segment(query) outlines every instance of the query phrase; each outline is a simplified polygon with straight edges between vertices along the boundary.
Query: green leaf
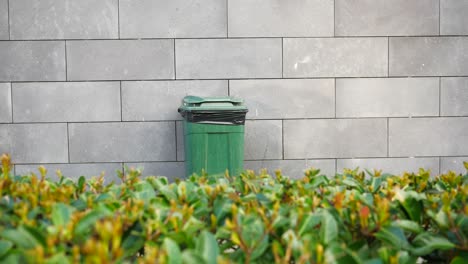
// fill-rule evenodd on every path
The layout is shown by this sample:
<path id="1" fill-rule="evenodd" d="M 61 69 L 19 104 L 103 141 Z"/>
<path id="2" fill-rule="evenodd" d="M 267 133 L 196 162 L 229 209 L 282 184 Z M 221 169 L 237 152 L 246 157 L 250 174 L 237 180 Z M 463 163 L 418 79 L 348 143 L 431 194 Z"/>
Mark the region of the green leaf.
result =
<path id="1" fill-rule="evenodd" d="M 9 253 L 2 257 L 0 260 L 2 264 L 13 264 L 24 263 L 28 261 L 25 258 L 24 254 L 23 254 L 17 250 L 11 250 L 14 252 L 10 253 Z"/>
<path id="2" fill-rule="evenodd" d="M 260 241 L 260 239 L 263 235 L 265 229 L 263 221 L 256 217 L 252 215 L 248 215 L 243 219 L 242 224 L 242 230 L 241 235 L 246 244 L 249 248 L 252 248 L 262 241 Z"/>
<path id="3" fill-rule="evenodd" d="M 447 250 L 455 248 L 455 245 L 445 238 L 426 232 L 420 234 L 414 238 L 413 243 L 416 246 L 412 249 L 412 253 L 419 256 L 423 256 L 431 253 L 436 250 Z"/>
<path id="4" fill-rule="evenodd" d="M 372 194 L 370 193 L 364 193 L 360 195 L 359 196 L 359 192 L 358 195 L 355 196 L 359 197 L 360 202 L 361 201 L 365 204 L 370 207 L 373 207 L 374 205 L 374 198 Z"/>
<path id="5" fill-rule="evenodd" d="M 446 213 L 441 210 L 436 214 L 433 213 L 435 212 L 430 211 L 426 214 L 434 220 L 441 229 L 448 229 L 450 225 L 448 217 Z"/>
<path id="6" fill-rule="evenodd" d="M 86 209 L 88 205 L 87 204 L 87 196 L 84 194 L 82 194 L 78 199 L 74 200 L 70 203 L 71 206 L 80 211 L 82 211 Z"/>
<path id="7" fill-rule="evenodd" d="M 420 223 L 421 219 L 421 216 L 423 212 L 423 205 L 421 200 L 425 199 L 423 194 L 419 194 L 414 191 L 410 191 L 398 190 L 396 193 L 395 197 L 400 203 L 405 212 L 411 220 Z"/>
<path id="8" fill-rule="evenodd" d="M 325 252 L 325 263 L 347 264 L 359 264 L 363 263 L 359 256 L 354 253 L 354 252 L 343 246 L 341 246 L 337 244 L 333 244 L 327 248 Z"/>
<path id="9" fill-rule="evenodd" d="M 185 182 L 186 184 L 186 193 L 187 197 L 186 198 L 188 203 L 193 203 L 197 201 L 200 197 L 196 190 L 198 189 L 198 186 L 196 186 L 191 182 Z"/>
<path id="10" fill-rule="evenodd" d="M 30 234 L 32 236 L 40 243 L 43 248 L 47 247 L 47 244 L 45 234 L 38 229 L 38 228 L 30 226 L 25 226 L 27 225 L 23 226 L 24 230 Z"/>
<path id="11" fill-rule="evenodd" d="M 159 192 L 169 201 L 173 200 L 177 200 L 177 196 L 175 192 L 169 187 L 171 186 L 164 185 L 160 187 Z"/>
<path id="12" fill-rule="evenodd" d="M 21 226 L 17 229 L 8 229 L 3 231 L 0 236 L 7 240 L 11 241 L 15 245 L 20 248 L 25 249 L 31 249 L 41 244 L 35 237 L 22 226 Z"/>
<path id="13" fill-rule="evenodd" d="M 282 237 L 281 237 L 283 242 L 289 246 L 290 245 L 294 251 L 296 248 L 296 250 L 301 249 L 303 245 L 301 240 L 296 236 L 295 232 L 291 229 L 289 229 L 289 230 L 283 233 Z"/>
<path id="14" fill-rule="evenodd" d="M 307 216 L 300 226 L 298 234 L 302 237 L 304 234 L 309 232 L 313 230 L 313 228 L 319 224 L 320 224 L 322 217 L 321 215 L 312 213 L 308 215 Z"/>
<path id="15" fill-rule="evenodd" d="M 156 177 L 152 176 L 147 178 L 147 181 L 151 183 L 155 189 L 159 189 L 158 190 L 164 186 L 170 185 L 169 184 L 169 182 L 167 178 L 163 176 L 158 176 Z"/>
<path id="16" fill-rule="evenodd" d="M 393 226 L 402 228 L 404 230 L 414 233 L 418 234 L 422 232 L 423 230 L 423 228 L 417 223 L 413 221 L 409 220 L 397 220 L 393 222 L 392 223 Z"/>
<path id="17" fill-rule="evenodd" d="M 217 258 L 219 254 L 219 250 L 217 242 L 214 236 L 214 235 L 207 231 L 203 231 L 199 236 L 197 241 L 196 244 L 196 251 L 199 255 L 203 257 L 206 263 L 211 264 L 216 264 L 217 262 Z"/>
<path id="18" fill-rule="evenodd" d="M 269 236 L 267 235 L 265 235 L 263 239 L 255 246 L 255 248 L 252 253 L 251 257 L 251 261 L 253 261 L 262 256 L 267 249 L 269 245 Z"/>
<path id="19" fill-rule="evenodd" d="M 373 177 L 371 181 L 372 191 L 374 193 L 375 193 L 379 190 L 381 186 L 382 178 L 380 177 Z"/>
<path id="20" fill-rule="evenodd" d="M 318 175 L 320 176 L 314 176 L 311 181 L 310 183 L 312 187 L 317 187 L 321 185 L 326 185 L 330 182 L 329 181 L 327 177 L 323 175 Z"/>
<path id="21" fill-rule="evenodd" d="M 213 211 L 218 221 L 223 218 L 225 217 L 225 215 L 229 213 L 231 209 L 231 206 L 232 202 L 224 197 L 220 196 L 218 196 L 215 200 L 213 204 Z"/>
<path id="22" fill-rule="evenodd" d="M 410 247 L 410 246 L 406 238 L 402 229 L 398 227 L 392 226 L 387 226 L 389 227 L 384 227 L 379 230 L 375 235 L 376 238 L 398 249 L 406 249 Z"/>
<path id="23" fill-rule="evenodd" d="M 9 250 L 13 247 L 13 243 L 9 241 L 1 240 L 0 241 L 0 258 L 1 258 L 8 253 Z"/>
<path id="24" fill-rule="evenodd" d="M 182 258 L 180 249 L 177 243 L 175 242 L 171 239 L 166 237 L 167 238 L 164 239 L 163 246 L 166 251 L 168 255 L 168 263 L 171 264 L 181 264 L 182 262 Z"/>
<path id="25" fill-rule="evenodd" d="M 468 173 L 468 161 L 464 161 L 463 164 L 465 168 L 467 171 Z"/>
<path id="26" fill-rule="evenodd" d="M 320 171 L 320 169 L 310 168 L 309 170 L 308 168 L 304 174 L 307 176 L 308 173 L 309 178 L 312 178 L 318 175 L 319 175 Z"/>
<path id="27" fill-rule="evenodd" d="M 75 209 L 74 208 L 62 203 L 57 203 L 52 206 L 52 211 L 51 215 L 52 221 L 55 226 L 65 226 L 69 221 L 72 214 Z"/>
<path id="28" fill-rule="evenodd" d="M 360 192 L 364 192 L 364 188 L 362 186 L 358 181 L 353 178 L 349 177 L 348 177 L 343 180 L 343 184 L 348 185 L 346 186 L 352 187 L 356 189 Z"/>
<path id="29" fill-rule="evenodd" d="M 468 215 L 462 215 L 460 214 L 456 222 L 456 224 L 460 229 L 465 236 L 468 236 Z"/>
<path id="30" fill-rule="evenodd" d="M 376 177 L 375 176 L 373 172 L 366 168 L 364 169 L 367 174 L 372 178 Z"/>
<path id="31" fill-rule="evenodd" d="M 416 264 L 418 259 L 418 256 L 414 256 L 414 255 L 408 253 L 408 251 L 401 251 L 399 252 L 398 253 L 398 263 L 403 264 Z"/>
<path id="32" fill-rule="evenodd" d="M 69 259 L 67 258 L 63 252 L 56 254 L 50 258 L 45 261 L 46 264 L 65 264 L 70 263 Z"/>
<path id="33" fill-rule="evenodd" d="M 449 263 L 452 264 L 464 264 L 468 263 L 468 258 L 466 257 L 458 256 L 454 258 L 453 258 L 451 262 Z"/>
<path id="34" fill-rule="evenodd" d="M 128 257 L 133 256 L 140 250 L 144 247 L 145 241 L 143 237 L 132 233 L 137 233 L 139 232 L 135 230 L 136 228 L 134 225 L 131 230 L 127 231 L 126 234 L 128 231 L 128 235 L 126 235 L 121 245 L 121 246 L 124 250 L 124 257 Z"/>
<path id="35" fill-rule="evenodd" d="M 93 210 L 90 212 L 82 218 L 80 219 L 76 226 L 74 231 L 77 236 L 79 236 L 83 235 L 89 231 L 94 226 L 97 221 L 109 215 L 107 211 L 101 210 Z"/>
<path id="36" fill-rule="evenodd" d="M 321 241 L 325 244 L 328 244 L 333 241 L 338 237 L 338 225 L 335 219 L 328 211 L 324 210 L 323 209 L 322 214 L 320 234 Z"/>
<path id="37" fill-rule="evenodd" d="M 182 257 L 183 263 L 188 264 L 205 264 L 205 262 L 204 258 L 194 251 L 192 250 L 186 250 L 182 253 Z"/>
<path id="38" fill-rule="evenodd" d="M 86 178 L 84 176 L 80 176 L 78 182 L 78 190 L 82 190 L 84 185 L 86 184 Z"/>
<path id="39" fill-rule="evenodd" d="M 156 195 L 156 193 L 151 184 L 145 181 L 144 181 L 137 183 L 135 186 L 135 194 L 134 192 L 135 198 L 143 200 L 146 204 L 150 202 L 150 200 L 154 198 Z"/>
<path id="40" fill-rule="evenodd" d="M 182 229 L 183 231 L 187 233 L 187 235 L 192 235 L 204 228 L 206 225 L 206 223 L 201 221 L 196 218 L 192 216 L 191 216 L 187 222 L 184 225 Z"/>
<path id="41" fill-rule="evenodd" d="M 272 227 L 276 230 L 285 229 L 289 226 L 290 222 L 290 218 L 279 215 L 274 221 L 272 225 Z M 306 230 L 303 231 L 306 232 Z"/>
<path id="42" fill-rule="evenodd" d="M 114 196 L 110 195 L 112 194 L 107 193 L 103 193 L 96 197 L 97 198 L 93 201 L 97 203 L 98 202 L 105 202 L 107 200 L 112 201 L 113 198 L 114 200 Z"/>
<path id="43" fill-rule="evenodd" d="M 375 258 L 373 259 L 372 259 L 364 261 L 364 264 L 384 264 L 384 263 L 381 259 Z"/>

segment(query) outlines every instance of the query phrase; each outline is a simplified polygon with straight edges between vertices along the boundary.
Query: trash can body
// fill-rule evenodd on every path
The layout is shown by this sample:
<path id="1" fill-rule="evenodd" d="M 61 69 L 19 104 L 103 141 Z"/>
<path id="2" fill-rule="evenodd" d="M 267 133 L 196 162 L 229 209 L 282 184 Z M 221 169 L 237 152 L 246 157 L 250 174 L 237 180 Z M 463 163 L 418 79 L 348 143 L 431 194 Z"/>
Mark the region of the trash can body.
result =
<path id="1" fill-rule="evenodd" d="M 188 176 L 194 173 L 200 174 L 203 171 L 211 175 L 216 174 L 224 174 L 227 169 L 231 175 L 237 175 L 243 170 L 244 148 L 244 130 L 245 116 L 247 109 L 243 104 L 242 100 L 229 97 L 205 98 L 189 96 L 184 98 L 183 105 L 178 109 L 184 118 L 185 159 L 186 175 Z"/>

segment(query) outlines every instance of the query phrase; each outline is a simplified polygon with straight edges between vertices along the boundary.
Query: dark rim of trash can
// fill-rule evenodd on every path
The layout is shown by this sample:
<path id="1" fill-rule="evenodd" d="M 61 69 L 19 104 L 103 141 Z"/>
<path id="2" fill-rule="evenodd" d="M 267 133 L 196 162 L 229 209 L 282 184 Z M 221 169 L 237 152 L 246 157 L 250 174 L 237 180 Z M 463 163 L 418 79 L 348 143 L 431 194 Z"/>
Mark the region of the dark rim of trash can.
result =
<path id="1" fill-rule="evenodd" d="M 191 110 L 183 109 L 179 108 L 178 111 L 186 121 L 194 123 L 201 123 L 220 124 L 245 125 L 245 116 L 248 111 L 247 109 L 229 110 Z"/>

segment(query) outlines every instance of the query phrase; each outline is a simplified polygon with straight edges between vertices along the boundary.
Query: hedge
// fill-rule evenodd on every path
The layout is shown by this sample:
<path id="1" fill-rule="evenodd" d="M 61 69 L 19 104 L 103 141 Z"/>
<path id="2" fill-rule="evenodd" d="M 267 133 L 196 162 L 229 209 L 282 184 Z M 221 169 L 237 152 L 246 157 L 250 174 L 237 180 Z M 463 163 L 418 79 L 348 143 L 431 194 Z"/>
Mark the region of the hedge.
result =
<path id="1" fill-rule="evenodd" d="M 76 181 L 66 178 L 57 170 L 57 178 L 47 179 L 45 167 L 39 167 L 39 175 L 12 176 L 9 156 L 3 154 L 0 181 L 0 263 L 254 263 L 364 263 L 368 264 L 389 263 L 468 263 L 468 174 L 458 175 L 452 172 L 432 178 L 427 170 L 399 175 L 383 174 L 379 171 L 347 170 L 330 178 L 323 175 L 316 169 L 307 170 L 303 178 L 295 180 L 282 175 L 279 171 L 274 175 L 247 171 L 238 176 L 222 175 L 196 175 L 171 183 L 164 177 L 142 177 L 138 169 L 128 169 L 126 173 L 119 172 L 121 183 L 104 184 L 104 175 L 87 180 L 83 176 Z"/>

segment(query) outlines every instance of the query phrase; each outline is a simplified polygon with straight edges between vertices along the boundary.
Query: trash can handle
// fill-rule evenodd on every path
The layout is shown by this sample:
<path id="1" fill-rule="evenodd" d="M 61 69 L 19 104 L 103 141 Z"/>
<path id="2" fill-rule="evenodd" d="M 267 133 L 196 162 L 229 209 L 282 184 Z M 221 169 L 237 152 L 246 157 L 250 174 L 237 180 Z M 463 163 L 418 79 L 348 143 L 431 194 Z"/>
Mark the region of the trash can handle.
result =
<path id="1" fill-rule="evenodd" d="M 225 98 L 207 97 L 203 98 L 195 96 L 186 96 L 183 101 L 184 105 L 187 105 L 200 106 L 206 103 L 207 104 L 224 103 L 228 103 L 235 106 L 243 103 L 243 100 L 239 98 L 232 98 L 234 97 Z"/>

